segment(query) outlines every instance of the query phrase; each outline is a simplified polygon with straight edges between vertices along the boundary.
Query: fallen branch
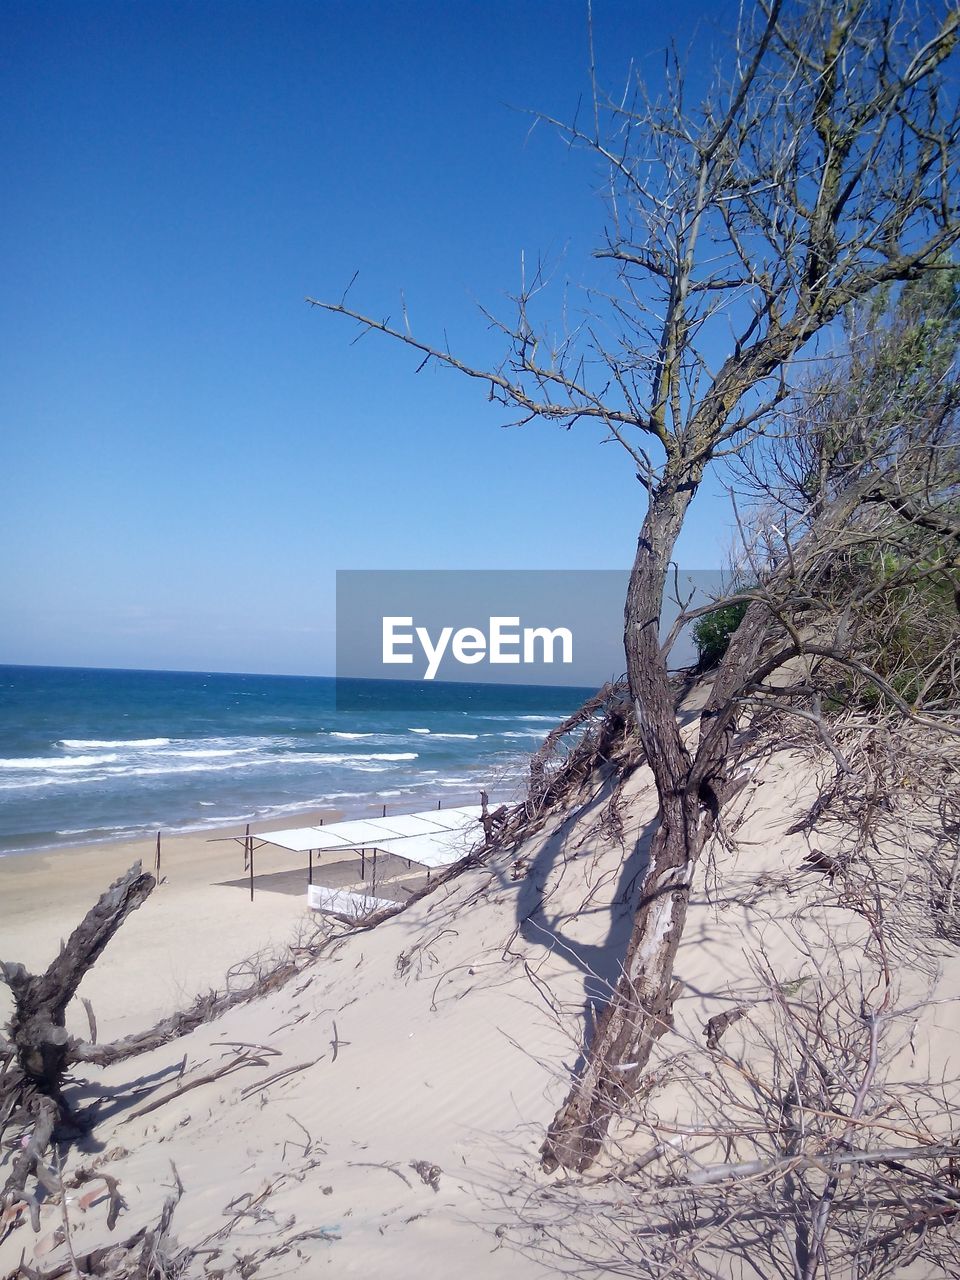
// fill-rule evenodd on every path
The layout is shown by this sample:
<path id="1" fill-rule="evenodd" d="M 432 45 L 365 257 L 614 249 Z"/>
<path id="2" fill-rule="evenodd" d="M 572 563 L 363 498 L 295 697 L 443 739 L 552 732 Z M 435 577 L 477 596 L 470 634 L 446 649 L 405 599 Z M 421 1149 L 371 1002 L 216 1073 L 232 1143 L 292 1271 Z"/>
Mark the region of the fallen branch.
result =
<path id="1" fill-rule="evenodd" d="M 266 1060 L 258 1056 L 242 1055 L 221 1067 L 193 1078 L 157 1098 L 152 1099 L 126 1116 L 120 1123 L 125 1124 L 143 1116 L 181 1097 L 185 1093 L 205 1084 L 211 1083 L 245 1067 L 267 1065 Z"/>

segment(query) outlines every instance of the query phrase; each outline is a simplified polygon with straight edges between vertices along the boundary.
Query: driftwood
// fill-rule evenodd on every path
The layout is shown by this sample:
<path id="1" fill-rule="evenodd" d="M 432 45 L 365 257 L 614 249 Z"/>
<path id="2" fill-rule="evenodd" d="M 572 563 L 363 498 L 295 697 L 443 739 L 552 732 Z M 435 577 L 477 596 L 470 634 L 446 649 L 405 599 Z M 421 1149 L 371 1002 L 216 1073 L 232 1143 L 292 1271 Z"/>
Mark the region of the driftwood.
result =
<path id="1" fill-rule="evenodd" d="M 102 1280 L 172 1280 L 183 1275 L 193 1255 L 191 1250 L 178 1248 L 170 1236 L 170 1228 L 174 1212 L 183 1194 L 184 1189 L 175 1165 L 171 1165 L 174 1181 L 173 1189 L 166 1198 L 156 1228 L 143 1227 L 127 1239 L 82 1253 L 72 1253 L 68 1259 L 46 1270 L 35 1269 L 23 1261 L 5 1280 L 59 1280 L 63 1277 L 74 1280 L 84 1277 L 98 1277 Z"/>
<path id="2" fill-rule="evenodd" d="M 68 1049 L 69 1037 L 65 1027 L 65 1012 L 84 976 L 100 956 L 107 944 L 129 914 L 143 903 L 155 886 L 154 877 L 143 873 L 138 861 L 104 893 L 72 933 L 60 953 L 42 975 L 31 975 L 22 964 L 3 962 L 0 971 L 13 996 L 15 1009 L 7 1030 L 16 1055 L 17 1066 L 24 1079 L 40 1093 L 55 1100 L 63 1111 L 61 1084 L 69 1059 Z"/>
<path id="3" fill-rule="evenodd" d="M 198 996 L 191 1006 L 172 1015 L 144 1031 L 105 1044 L 81 1043 L 71 1044 L 68 1053 L 68 1062 L 107 1066 L 140 1055 L 189 1034 L 198 1027 L 214 1020 L 230 1009 L 248 1002 L 282 986 L 286 981 L 300 971 L 300 967 L 295 960 L 283 960 L 263 976 L 255 976 L 248 985 L 239 990 L 220 992 L 212 991 Z"/>
<path id="4" fill-rule="evenodd" d="M 7 1028 L 9 1039 L 2 1042 L 6 1065 L 0 1080 L 0 1129 L 14 1119 L 32 1129 L 14 1163 L 0 1195 L 0 1207 L 8 1208 L 21 1203 L 28 1206 L 35 1230 L 38 1226 L 38 1199 L 28 1187 L 31 1177 L 47 1192 L 59 1191 L 59 1179 L 43 1160 L 60 1123 L 69 1119 L 69 1110 L 62 1094 L 63 1077 L 74 1056 L 75 1046 L 65 1028 L 66 1009 L 86 972 L 90 969 L 127 916 L 142 904 L 155 886 L 153 877 L 143 873 L 139 861 L 107 889 L 72 933 L 58 955 L 42 975 L 31 975 L 21 963 L 0 963 L 0 976 L 10 988 L 15 1008 Z"/>

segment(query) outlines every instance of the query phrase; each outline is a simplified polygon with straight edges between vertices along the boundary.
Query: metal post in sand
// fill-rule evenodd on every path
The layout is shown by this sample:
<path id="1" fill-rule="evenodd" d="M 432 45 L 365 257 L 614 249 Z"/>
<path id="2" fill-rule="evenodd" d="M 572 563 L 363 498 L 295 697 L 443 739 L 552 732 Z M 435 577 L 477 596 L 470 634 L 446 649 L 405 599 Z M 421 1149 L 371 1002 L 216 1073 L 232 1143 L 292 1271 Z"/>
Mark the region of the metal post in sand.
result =
<path id="1" fill-rule="evenodd" d="M 249 862 L 250 888 L 250 899 L 252 903 L 254 899 L 254 859 L 253 840 L 250 834 L 250 827 L 247 823 L 245 841 L 246 851 Z"/>

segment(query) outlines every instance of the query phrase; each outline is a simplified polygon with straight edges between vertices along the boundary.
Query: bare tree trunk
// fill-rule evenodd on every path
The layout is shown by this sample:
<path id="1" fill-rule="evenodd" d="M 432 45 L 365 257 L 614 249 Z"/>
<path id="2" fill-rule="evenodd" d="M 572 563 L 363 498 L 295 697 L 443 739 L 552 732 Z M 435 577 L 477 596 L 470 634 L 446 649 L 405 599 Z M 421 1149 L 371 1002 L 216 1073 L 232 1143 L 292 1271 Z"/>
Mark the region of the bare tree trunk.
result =
<path id="1" fill-rule="evenodd" d="M 633 1093 L 655 1042 L 671 1024 L 671 1007 L 678 991 L 672 981 L 673 964 L 686 918 L 690 878 L 697 853 L 702 846 L 698 810 L 681 794 L 661 808 L 661 822 L 651 844 L 650 859 L 620 980 L 598 1023 L 582 1070 L 551 1126 L 541 1150 L 543 1167 L 549 1171 L 560 1165 L 582 1172 L 597 1158 L 611 1117 Z"/>
<path id="2" fill-rule="evenodd" d="M 666 660 L 661 653 L 659 631 L 665 576 L 673 547 L 694 487 L 663 486 L 653 498 L 640 538 L 625 607 L 625 640 L 630 688 L 640 734 L 659 796 L 659 826 L 654 834 L 620 980 L 600 1016 L 581 1071 L 549 1129 L 541 1150 L 542 1165 L 549 1171 L 560 1165 L 583 1172 L 599 1154 L 611 1117 L 635 1091 L 657 1039 L 672 1025 L 672 1005 L 680 989 L 673 979 L 674 962 L 685 923 L 693 872 L 705 845 L 714 830 L 722 805 L 737 788 L 730 778 L 730 746 L 735 724 L 730 697 L 753 668 L 770 617 L 761 601 L 752 603 L 727 653 L 702 716 L 700 741 L 692 755 L 681 736 Z"/>
<path id="3" fill-rule="evenodd" d="M 582 1171 L 596 1159 L 612 1113 L 633 1092 L 655 1042 L 669 1026 L 674 995 L 672 979 L 673 964 L 686 916 L 690 879 L 711 825 L 698 796 L 689 790 L 693 761 L 682 739 L 666 662 L 660 651 L 660 621 L 665 575 L 672 550 L 695 486 L 679 487 L 666 479 L 652 498 L 639 540 L 625 607 L 625 642 L 630 690 L 641 738 L 658 792 L 660 822 L 652 840 L 632 932 L 619 982 L 599 1018 L 580 1073 L 549 1130 L 541 1150 L 542 1164 L 548 1171 L 560 1165 Z"/>

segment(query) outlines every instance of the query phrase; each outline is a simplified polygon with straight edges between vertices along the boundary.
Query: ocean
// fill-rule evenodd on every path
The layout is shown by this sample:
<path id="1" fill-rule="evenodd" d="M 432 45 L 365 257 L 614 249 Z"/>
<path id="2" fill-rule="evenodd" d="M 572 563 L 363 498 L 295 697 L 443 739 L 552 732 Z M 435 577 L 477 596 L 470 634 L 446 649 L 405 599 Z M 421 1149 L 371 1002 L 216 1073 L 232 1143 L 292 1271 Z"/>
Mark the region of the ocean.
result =
<path id="1" fill-rule="evenodd" d="M 0 855 L 109 839 L 131 838 L 159 830 L 172 833 L 256 820 L 283 822 L 298 811 L 325 809 L 359 816 L 384 803 L 395 812 L 477 801 L 482 786 L 496 799 L 509 799 L 523 783 L 527 761 L 550 729 L 596 691 L 559 687 L 377 681 L 339 681 L 328 678 L 12 666 L 0 666 Z"/>

